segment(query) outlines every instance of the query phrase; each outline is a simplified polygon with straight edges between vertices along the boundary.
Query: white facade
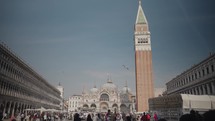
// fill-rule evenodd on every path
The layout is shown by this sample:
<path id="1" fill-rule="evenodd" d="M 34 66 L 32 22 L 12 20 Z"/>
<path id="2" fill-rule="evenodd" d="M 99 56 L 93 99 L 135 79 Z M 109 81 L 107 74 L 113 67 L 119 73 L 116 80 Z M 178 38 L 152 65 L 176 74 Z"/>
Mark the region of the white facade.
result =
<path id="1" fill-rule="evenodd" d="M 82 96 L 80 95 L 74 95 L 70 97 L 68 103 L 68 111 L 70 112 L 75 111 L 79 110 L 78 109 L 81 105 L 80 104 L 82 100 Z"/>
<path id="2" fill-rule="evenodd" d="M 119 90 L 117 86 L 110 80 L 108 80 L 105 84 L 100 87 L 102 88 L 96 88 L 96 86 L 95 86 L 91 89 L 88 91 L 83 91 L 81 95 L 76 95 L 69 98 L 69 103 L 71 102 L 71 105 L 69 104 L 69 111 L 82 110 L 86 110 L 98 112 L 107 112 L 108 108 L 109 109 L 113 112 L 130 112 L 134 111 L 134 97 L 131 91 L 127 86 L 123 87 L 123 89 Z M 73 103 L 75 104 L 73 108 Z"/>

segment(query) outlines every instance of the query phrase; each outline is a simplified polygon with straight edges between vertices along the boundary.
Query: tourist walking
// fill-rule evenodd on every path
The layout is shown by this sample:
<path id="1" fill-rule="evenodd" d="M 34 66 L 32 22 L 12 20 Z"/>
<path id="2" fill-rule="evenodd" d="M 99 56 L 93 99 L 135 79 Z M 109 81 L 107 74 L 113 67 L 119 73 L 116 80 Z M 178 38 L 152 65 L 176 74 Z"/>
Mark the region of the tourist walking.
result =
<path id="1" fill-rule="evenodd" d="M 154 121 L 158 121 L 158 117 L 155 111 L 153 118 L 154 118 Z"/>
<path id="2" fill-rule="evenodd" d="M 147 121 L 151 121 L 150 120 L 151 117 L 149 113 L 146 114 Z"/>
<path id="3" fill-rule="evenodd" d="M 146 112 L 144 112 L 141 118 L 141 121 L 147 121 L 147 117 L 145 113 Z"/>
<path id="4" fill-rule="evenodd" d="M 116 121 L 120 121 L 121 120 L 121 116 L 118 112 L 116 115 Z"/>
<path id="5" fill-rule="evenodd" d="M 126 121 L 131 121 L 131 116 L 128 112 L 126 115 Z"/>
<path id="6" fill-rule="evenodd" d="M 100 113 L 95 114 L 97 115 L 97 121 L 102 121 L 102 118 Z"/>
<path id="7" fill-rule="evenodd" d="M 112 117 L 113 118 L 110 110 L 108 110 L 107 114 L 105 116 L 105 121 L 112 121 Z"/>
<path id="8" fill-rule="evenodd" d="M 24 121 L 25 117 L 24 113 L 22 111 L 21 117 L 21 121 Z"/>
<path id="9" fill-rule="evenodd" d="M 81 121 L 81 118 L 80 118 L 78 113 L 75 113 L 74 116 L 74 121 Z"/>

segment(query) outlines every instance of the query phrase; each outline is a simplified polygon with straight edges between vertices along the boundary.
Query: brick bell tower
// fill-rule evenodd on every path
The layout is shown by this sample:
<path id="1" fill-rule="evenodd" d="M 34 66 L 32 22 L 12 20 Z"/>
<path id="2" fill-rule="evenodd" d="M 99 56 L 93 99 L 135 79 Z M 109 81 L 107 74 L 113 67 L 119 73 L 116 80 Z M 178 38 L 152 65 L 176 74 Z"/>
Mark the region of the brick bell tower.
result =
<path id="1" fill-rule="evenodd" d="M 136 100 L 137 104 L 136 108 L 137 112 L 142 112 L 147 111 L 149 110 L 148 99 L 154 97 L 154 85 L 153 81 L 152 64 L 152 56 L 151 45 L 150 34 L 148 26 L 148 23 L 144 14 L 141 4 L 141 0 L 139 0 L 139 5 L 137 14 L 136 21 L 134 28 L 134 32 L 135 58 L 135 66 L 136 86 Z"/>

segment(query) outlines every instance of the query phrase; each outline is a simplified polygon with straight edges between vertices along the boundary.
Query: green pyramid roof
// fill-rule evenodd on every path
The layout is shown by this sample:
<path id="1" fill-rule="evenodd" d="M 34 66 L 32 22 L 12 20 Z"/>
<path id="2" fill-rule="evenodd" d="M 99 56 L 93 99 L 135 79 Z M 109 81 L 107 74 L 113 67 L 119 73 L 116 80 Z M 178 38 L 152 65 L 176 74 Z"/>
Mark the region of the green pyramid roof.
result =
<path id="1" fill-rule="evenodd" d="M 141 6 L 141 2 L 139 2 L 138 13 L 137 12 L 136 24 L 147 24 L 147 21 L 145 15 Z"/>

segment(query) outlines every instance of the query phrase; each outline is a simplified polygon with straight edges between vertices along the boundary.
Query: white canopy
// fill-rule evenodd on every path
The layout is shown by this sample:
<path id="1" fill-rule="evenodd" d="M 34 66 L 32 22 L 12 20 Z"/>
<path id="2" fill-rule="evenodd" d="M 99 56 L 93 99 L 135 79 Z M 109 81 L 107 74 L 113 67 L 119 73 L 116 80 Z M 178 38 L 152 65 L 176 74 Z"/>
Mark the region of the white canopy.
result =
<path id="1" fill-rule="evenodd" d="M 214 109 L 215 107 L 215 96 L 203 95 L 195 95 L 181 94 L 181 96 L 183 103 L 183 108 L 198 109 Z"/>
<path id="2" fill-rule="evenodd" d="M 41 108 L 35 109 L 24 109 L 27 111 L 40 111 L 40 113 L 45 112 L 62 112 L 60 110 L 52 109 L 46 109 L 42 107 Z"/>

